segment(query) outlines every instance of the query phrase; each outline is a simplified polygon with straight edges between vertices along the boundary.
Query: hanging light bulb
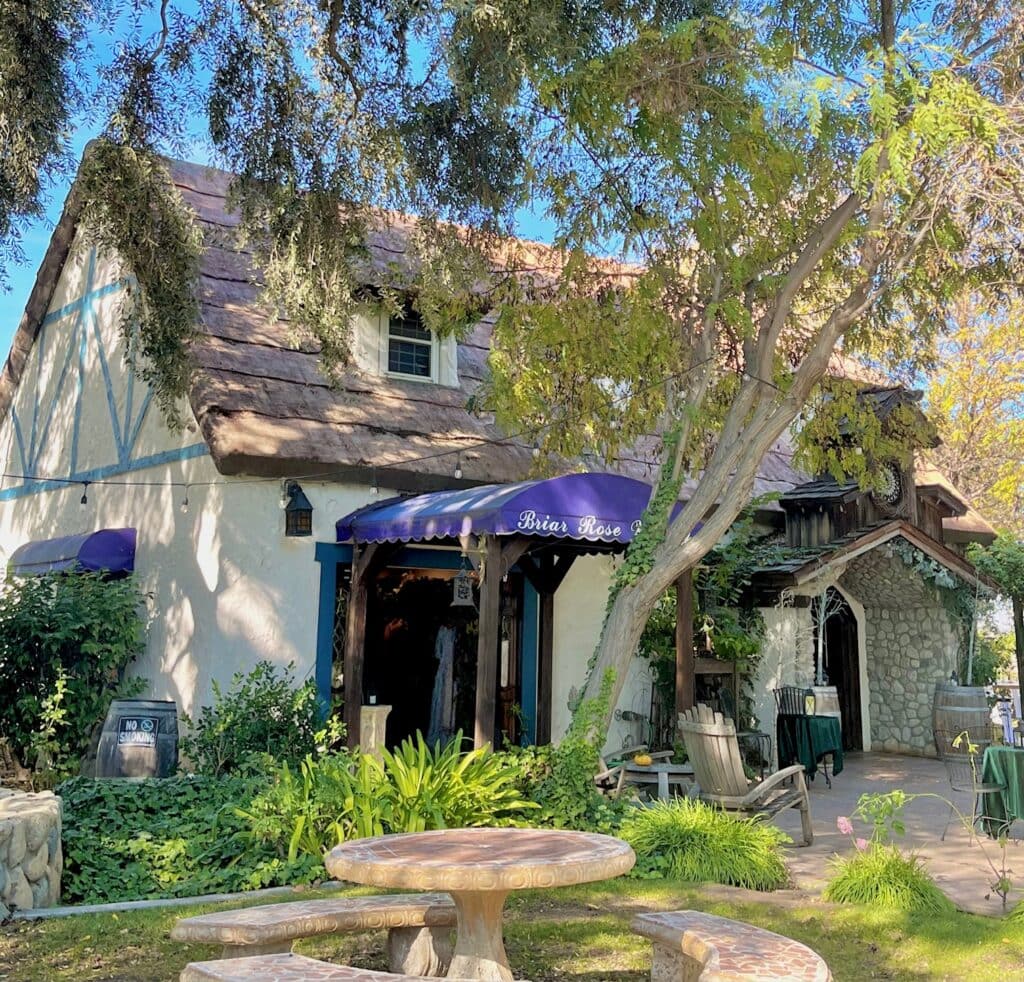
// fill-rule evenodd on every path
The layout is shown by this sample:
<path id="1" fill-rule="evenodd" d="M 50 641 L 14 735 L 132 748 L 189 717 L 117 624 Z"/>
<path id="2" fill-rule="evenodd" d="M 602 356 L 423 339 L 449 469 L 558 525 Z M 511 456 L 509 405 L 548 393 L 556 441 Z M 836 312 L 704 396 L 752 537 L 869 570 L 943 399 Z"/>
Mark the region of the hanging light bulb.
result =
<path id="1" fill-rule="evenodd" d="M 90 482 L 86 481 L 87 482 L 83 482 L 83 491 L 82 495 L 80 499 L 80 503 L 83 507 L 88 504 L 87 490 Z"/>
<path id="2" fill-rule="evenodd" d="M 454 475 L 455 479 L 460 480 L 463 476 L 463 471 L 461 465 L 461 455 L 458 455 Z"/>
<path id="3" fill-rule="evenodd" d="M 189 508 L 188 485 L 185 485 L 184 497 L 183 498 L 180 505 L 180 509 L 183 514 L 187 513 Z"/>
<path id="4" fill-rule="evenodd" d="M 541 454 L 541 450 L 539 442 L 535 441 L 532 448 L 532 455 L 534 459 L 538 459 Z"/>
<path id="5" fill-rule="evenodd" d="M 379 491 L 375 468 L 374 468 L 372 472 L 370 494 L 374 496 L 378 495 Z"/>

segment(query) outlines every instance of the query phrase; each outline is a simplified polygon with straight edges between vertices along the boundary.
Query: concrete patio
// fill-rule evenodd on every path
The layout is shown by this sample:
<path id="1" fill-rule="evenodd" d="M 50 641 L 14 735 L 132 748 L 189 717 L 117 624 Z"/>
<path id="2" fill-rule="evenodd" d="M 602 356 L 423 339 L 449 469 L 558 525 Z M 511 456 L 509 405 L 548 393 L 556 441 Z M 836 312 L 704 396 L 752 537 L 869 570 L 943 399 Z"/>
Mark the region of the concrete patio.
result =
<path id="1" fill-rule="evenodd" d="M 811 807 L 815 838 L 812 847 L 788 849 L 787 856 L 796 887 L 821 892 L 829 876 L 829 861 L 833 855 L 852 852 L 855 848 L 850 838 L 839 833 L 836 822 L 840 816 L 848 816 L 854 824 L 854 835 L 867 838 L 871 830 L 854 815 L 860 795 L 901 789 L 909 794 L 937 795 L 954 802 L 965 815 L 971 810 L 970 796 L 951 792 L 943 763 L 933 759 L 885 754 L 853 753 L 846 755 L 844 770 L 828 789 L 821 773 L 810 783 Z M 949 810 L 946 803 L 933 797 L 910 802 L 903 815 L 907 834 L 896 842 L 903 848 L 911 848 L 923 858 L 936 881 L 959 908 L 975 913 L 1001 917 L 1003 911 L 999 897 L 990 891 L 995 875 L 986 862 L 985 853 L 998 868 L 1001 862 L 999 844 L 983 836 L 972 841 L 966 829 L 954 819 L 944 841 L 940 840 Z M 1016 823 L 1011 829 L 1007 853 L 1008 876 L 1015 882 L 1008 904 L 1008 910 L 1024 896 L 1024 823 Z M 798 840 L 800 824 L 796 810 L 777 815 L 777 824 Z"/>

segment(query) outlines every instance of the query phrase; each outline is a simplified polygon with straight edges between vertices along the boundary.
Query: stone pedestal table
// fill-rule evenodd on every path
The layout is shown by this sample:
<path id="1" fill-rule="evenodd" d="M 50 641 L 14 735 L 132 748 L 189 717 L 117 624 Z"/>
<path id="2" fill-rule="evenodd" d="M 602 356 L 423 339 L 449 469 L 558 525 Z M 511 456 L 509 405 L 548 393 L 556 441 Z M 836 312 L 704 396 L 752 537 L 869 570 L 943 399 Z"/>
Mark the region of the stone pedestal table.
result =
<path id="1" fill-rule="evenodd" d="M 630 845 L 610 836 L 570 831 L 512 828 L 470 828 L 384 836 L 347 842 L 333 849 L 326 858 L 326 866 L 334 878 L 383 887 L 450 892 L 457 909 L 458 922 L 455 952 L 447 977 L 502 982 L 513 980 L 502 939 L 502 912 L 506 895 L 513 890 L 551 888 L 611 878 L 629 871 L 636 861 Z"/>

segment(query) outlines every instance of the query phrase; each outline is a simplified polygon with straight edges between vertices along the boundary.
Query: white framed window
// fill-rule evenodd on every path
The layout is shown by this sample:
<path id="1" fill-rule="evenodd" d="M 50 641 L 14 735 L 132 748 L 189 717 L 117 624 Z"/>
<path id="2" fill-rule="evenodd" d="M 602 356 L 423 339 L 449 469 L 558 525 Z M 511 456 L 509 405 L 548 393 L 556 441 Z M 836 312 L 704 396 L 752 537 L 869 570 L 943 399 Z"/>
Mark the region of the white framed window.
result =
<path id="1" fill-rule="evenodd" d="M 437 337 L 423 325 L 422 320 L 416 312 L 407 309 L 399 316 L 385 314 L 382 318 L 382 369 L 387 375 L 422 381 L 437 382 L 439 375 L 439 347 Z"/>

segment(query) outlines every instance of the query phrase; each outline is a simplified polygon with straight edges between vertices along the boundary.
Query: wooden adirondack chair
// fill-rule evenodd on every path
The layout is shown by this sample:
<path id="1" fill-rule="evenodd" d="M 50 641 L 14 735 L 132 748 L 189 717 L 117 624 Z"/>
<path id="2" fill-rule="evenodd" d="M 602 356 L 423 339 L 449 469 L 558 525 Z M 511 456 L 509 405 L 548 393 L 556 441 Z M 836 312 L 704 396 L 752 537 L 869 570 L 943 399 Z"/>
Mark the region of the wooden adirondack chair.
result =
<path id="1" fill-rule="evenodd" d="M 790 808 L 800 809 L 804 845 L 812 845 L 813 837 L 808 796 L 803 766 L 798 764 L 783 769 L 756 783 L 751 783 L 744 774 L 734 723 L 705 705 L 698 704 L 695 708 L 679 714 L 678 727 L 694 770 L 701 799 L 730 811 L 771 816 Z M 790 777 L 794 780 L 791 788 L 783 785 Z"/>

